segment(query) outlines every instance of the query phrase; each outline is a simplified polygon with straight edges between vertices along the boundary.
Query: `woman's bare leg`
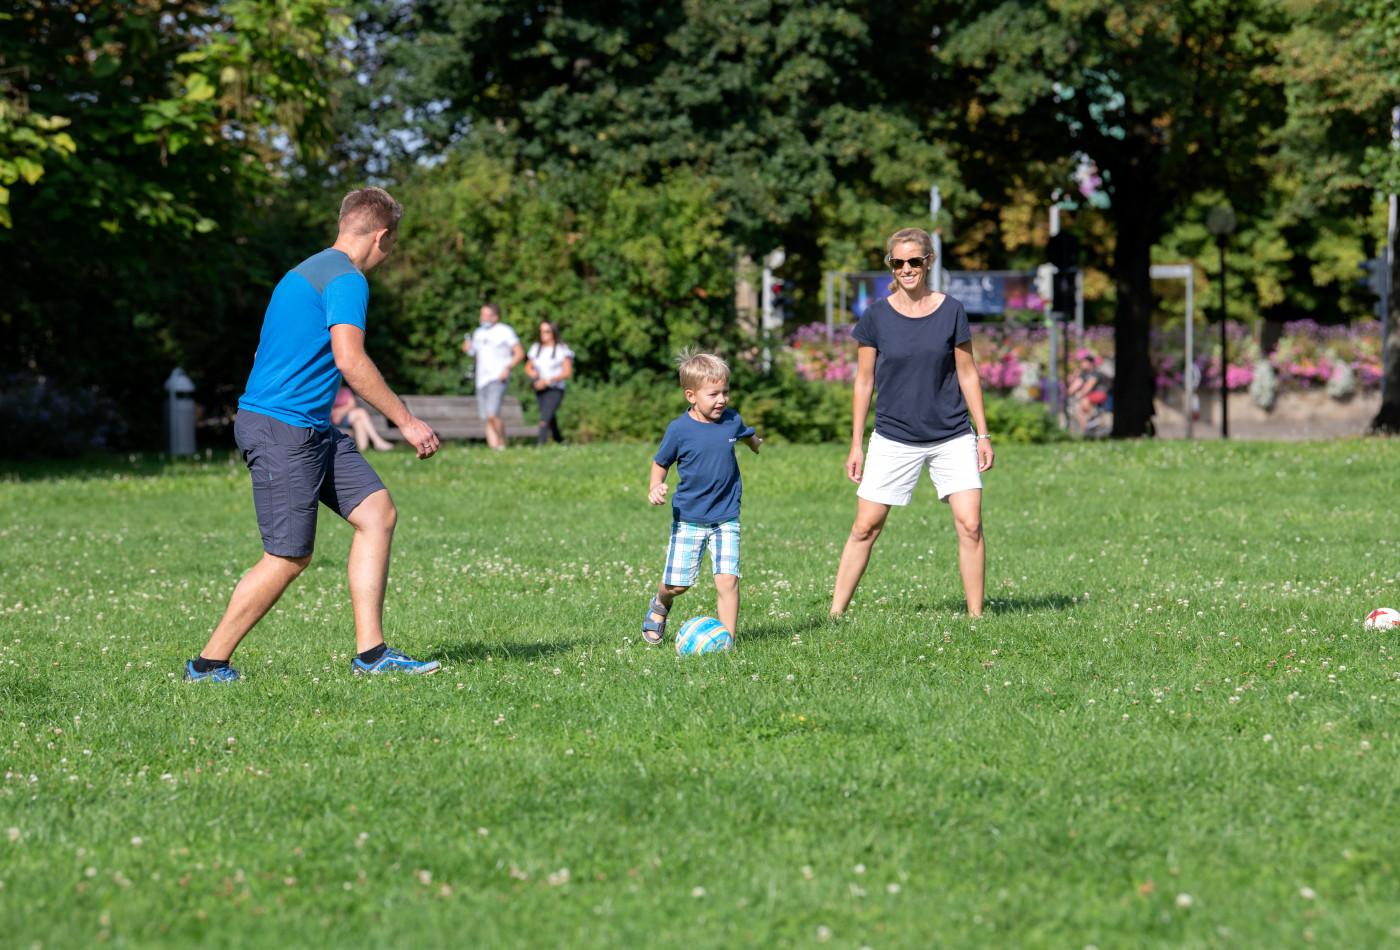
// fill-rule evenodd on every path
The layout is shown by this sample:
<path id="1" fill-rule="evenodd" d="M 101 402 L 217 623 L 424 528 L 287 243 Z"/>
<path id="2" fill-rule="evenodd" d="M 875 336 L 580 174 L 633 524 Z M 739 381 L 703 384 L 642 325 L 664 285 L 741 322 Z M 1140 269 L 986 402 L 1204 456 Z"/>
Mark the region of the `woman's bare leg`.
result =
<path id="1" fill-rule="evenodd" d="M 985 544 L 980 513 L 981 489 L 974 489 L 954 493 L 947 498 L 952 511 L 959 544 L 959 565 L 969 615 L 975 618 L 982 615 L 983 609 L 985 574 Z"/>
<path id="2" fill-rule="evenodd" d="M 867 567 L 873 546 L 886 521 L 890 506 L 858 498 L 857 514 L 842 553 L 835 582 L 830 614 L 838 617 L 845 612 Z"/>

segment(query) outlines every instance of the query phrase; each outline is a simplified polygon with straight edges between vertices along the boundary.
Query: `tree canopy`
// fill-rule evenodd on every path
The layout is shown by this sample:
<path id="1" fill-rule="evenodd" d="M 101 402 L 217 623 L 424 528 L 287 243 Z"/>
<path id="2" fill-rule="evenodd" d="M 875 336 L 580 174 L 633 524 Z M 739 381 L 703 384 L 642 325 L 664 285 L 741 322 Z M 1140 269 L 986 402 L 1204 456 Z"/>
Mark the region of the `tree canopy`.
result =
<path id="1" fill-rule="evenodd" d="M 260 313 L 283 249 L 257 243 L 271 220 L 283 234 L 305 229 L 290 205 L 277 209 L 299 164 L 330 144 L 329 82 L 340 67 L 335 45 L 346 24 L 327 0 L 233 0 L 199 3 L 19 0 L 0 22 L 0 184 L 8 184 L 0 249 L 7 263 L 0 318 L 7 344 L 0 353 L 0 372 L 38 374 L 73 385 L 98 385 L 125 405 L 140 406 L 178 359 L 202 366 L 242 362 L 258 332 L 251 314 Z"/>
<path id="2" fill-rule="evenodd" d="M 468 0 L 357 0 L 342 14 L 329 0 L 19 1 L 0 14 L 0 243 L 12 276 L 0 297 L 1 369 L 98 388 L 129 408 L 143 405 L 173 363 L 186 364 L 212 404 L 229 404 L 243 382 L 267 291 L 287 267 L 325 245 L 338 193 L 371 180 L 392 186 L 408 207 L 400 249 L 377 277 L 373 335 L 395 384 L 451 390 L 462 372 L 456 343 L 482 298 L 499 300 L 523 323 L 562 313 L 585 376 L 613 380 L 638 368 L 661 369 L 682 342 L 750 346 L 734 297 L 764 252 L 782 246 L 794 320 L 819 319 L 823 270 L 875 267 L 888 232 L 928 221 L 928 187 L 942 188 L 945 266 L 1031 268 L 1045 257 L 1045 210 L 1056 195 L 1073 197 L 1085 166 L 1099 174 L 1109 207 L 1082 206 L 1065 220 L 1083 243 L 1091 320 L 1111 317 L 1117 339 L 1115 434 L 1150 432 L 1153 381 L 1146 345 L 1158 304 L 1148 273 L 1153 260 L 1197 259 L 1204 280 L 1216 279 L 1206 212 L 1224 202 L 1237 212 L 1230 316 L 1345 321 L 1370 310 L 1355 267 L 1384 241 L 1383 188 L 1400 185 L 1388 111 L 1400 98 L 1400 12 L 1384 1 L 1169 0 L 1125 6 L 1100 0 L 820 0 L 695 0 L 660 6 L 628 0 L 538 6 Z"/>

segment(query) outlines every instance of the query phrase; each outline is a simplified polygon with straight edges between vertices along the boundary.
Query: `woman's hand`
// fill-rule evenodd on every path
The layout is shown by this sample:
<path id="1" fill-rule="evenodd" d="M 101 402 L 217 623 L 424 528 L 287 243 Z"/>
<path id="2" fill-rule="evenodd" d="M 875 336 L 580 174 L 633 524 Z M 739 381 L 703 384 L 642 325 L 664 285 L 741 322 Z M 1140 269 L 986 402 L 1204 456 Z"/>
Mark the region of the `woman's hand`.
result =
<path id="1" fill-rule="evenodd" d="M 976 439 L 978 462 L 978 469 L 979 473 L 988 471 L 993 467 L 994 461 L 994 453 L 990 439 Z"/>
<path id="2" fill-rule="evenodd" d="M 862 481 L 864 456 L 861 446 L 856 446 L 851 449 L 846 462 L 846 473 L 848 478 L 853 482 L 858 484 Z"/>

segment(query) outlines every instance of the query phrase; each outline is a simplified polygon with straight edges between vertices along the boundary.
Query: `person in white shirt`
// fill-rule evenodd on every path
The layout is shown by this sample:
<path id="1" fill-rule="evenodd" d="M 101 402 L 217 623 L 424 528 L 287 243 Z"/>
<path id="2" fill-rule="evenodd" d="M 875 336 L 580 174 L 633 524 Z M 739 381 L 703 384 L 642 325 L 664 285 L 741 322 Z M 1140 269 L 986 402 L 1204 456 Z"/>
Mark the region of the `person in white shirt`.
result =
<path id="1" fill-rule="evenodd" d="M 524 351 L 514 330 L 508 325 L 500 322 L 500 309 L 495 303 L 484 303 L 480 311 L 481 325 L 472 333 L 465 337 L 462 348 L 465 353 L 475 358 L 475 376 L 479 414 L 486 424 L 487 445 L 496 450 L 504 449 L 506 443 L 504 425 L 499 413 L 511 372 L 524 358 Z"/>
<path id="2" fill-rule="evenodd" d="M 557 442 L 564 442 L 557 420 L 557 413 L 564 395 L 566 381 L 572 376 L 574 353 L 561 339 L 557 325 L 550 321 L 542 321 L 538 330 L 538 341 L 529 348 L 525 372 L 531 378 L 539 409 L 539 427 L 536 444 L 543 445 L 552 437 Z"/>

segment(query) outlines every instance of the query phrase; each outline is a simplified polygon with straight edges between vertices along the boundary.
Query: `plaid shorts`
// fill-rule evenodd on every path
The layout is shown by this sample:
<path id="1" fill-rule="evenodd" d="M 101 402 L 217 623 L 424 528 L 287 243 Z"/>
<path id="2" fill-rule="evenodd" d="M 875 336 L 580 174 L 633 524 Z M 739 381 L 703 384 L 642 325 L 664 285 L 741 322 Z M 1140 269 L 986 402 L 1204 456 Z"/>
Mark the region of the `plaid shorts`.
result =
<path id="1" fill-rule="evenodd" d="M 697 580 L 703 553 L 709 548 L 714 574 L 740 575 L 740 522 L 736 519 L 720 523 L 697 523 L 673 521 L 663 583 L 672 586 L 692 586 Z"/>

